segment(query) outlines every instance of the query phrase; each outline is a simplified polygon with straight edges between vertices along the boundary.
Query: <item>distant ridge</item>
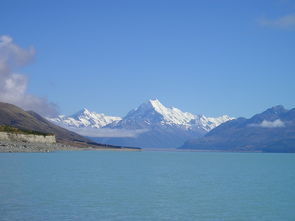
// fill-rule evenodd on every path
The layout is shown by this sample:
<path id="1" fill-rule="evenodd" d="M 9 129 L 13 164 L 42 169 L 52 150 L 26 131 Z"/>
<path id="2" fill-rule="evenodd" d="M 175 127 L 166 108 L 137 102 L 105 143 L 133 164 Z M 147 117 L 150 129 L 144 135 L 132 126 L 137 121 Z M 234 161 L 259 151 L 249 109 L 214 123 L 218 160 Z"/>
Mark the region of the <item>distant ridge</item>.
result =
<path id="1" fill-rule="evenodd" d="M 181 148 L 186 149 L 211 150 L 234 151 L 252 151 L 275 152 L 295 152 L 295 108 L 287 111 L 281 104 L 268 109 L 261 113 L 255 115 L 249 119 L 244 118 L 240 118 L 226 122 L 217 127 L 201 138 L 191 139 L 186 142 Z"/>
<path id="2" fill-rule="evenodd" d="M 74 114 L 70 116 L 59 115 L 58 117 L 52 118 L 48 118 L 50 121 L 60 126 L 68 128 L 100 128 L 109 124 L 113 122 L 121 120 L 121 118 L 120 117 L 108 116 L 101 113 L 97 113 L 87 110 L 89 109 L 84 108 L 83 109 Z"/>

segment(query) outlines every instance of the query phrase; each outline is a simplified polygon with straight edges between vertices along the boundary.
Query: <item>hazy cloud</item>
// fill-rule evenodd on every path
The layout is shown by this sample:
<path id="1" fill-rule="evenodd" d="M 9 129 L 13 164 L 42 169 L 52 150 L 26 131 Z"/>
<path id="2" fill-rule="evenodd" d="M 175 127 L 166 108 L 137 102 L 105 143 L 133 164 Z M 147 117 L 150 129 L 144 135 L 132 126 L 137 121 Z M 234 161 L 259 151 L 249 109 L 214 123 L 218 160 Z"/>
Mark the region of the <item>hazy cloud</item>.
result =
<path id="1" fill-rule="evenodd" d="M 279 119 L 278 119 L 274 121 L 270 121 L 264 120 L 259 124 L 251 124 L 248 126 L 256 127 L 271 128 L 277 128 L 284 127 L 285 125 L 285 123 Z"/>
<path id="2" fill-rule="evenodd" d="M 14 104 L 23 108 L 26 110 L 32 110 L 37 112 L 42 115 L 49 116 L 53 116 L 57 114 L 57 108 L 55 104 L 51 103 L 46 99 L 35 96 L 27 93 L 27 79 L 25 75 L 14 72 L 19 68 L 27 65 L 33 59 L 35 52 L 34 48 L 30 47 L 26 49 L 20 47 L 14 43 L 12 38 L 8 36 L 0 36 L 0 101 Z"/>
<path id="3" fill-rule="evenodd" d="M 291 14 L 283 16 L 273 19 L 263 18 L 259 20 L 259 24 L 264 26 L 278 28 L 287 29 L 291 28 L 295 28 L 295 14 Z"/>
<path id="4" fill-rule="evenodd" d="M 84 136 L 95 137 L 137 137 L 138 135 L 148 131 L 147 129 L 138 129 L 134 130 L 118 129 L 100 128 L 82 128 L 66 127 L 66 129 L 70 130 Z"/>

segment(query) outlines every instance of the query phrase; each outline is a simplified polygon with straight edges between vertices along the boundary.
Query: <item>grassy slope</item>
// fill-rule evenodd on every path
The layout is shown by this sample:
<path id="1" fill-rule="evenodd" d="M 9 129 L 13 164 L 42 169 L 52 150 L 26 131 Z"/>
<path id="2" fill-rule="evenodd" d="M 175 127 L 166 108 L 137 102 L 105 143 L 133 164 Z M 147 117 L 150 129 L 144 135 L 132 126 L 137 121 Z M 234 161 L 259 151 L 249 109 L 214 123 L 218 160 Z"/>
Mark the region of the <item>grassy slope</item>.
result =
<path id="1" fill-rule="evenodd" d="M 0 125 L 0 132 L 6 132 L 19 134 L 23 134 L 40 135 L 46 136 L 50 135 L 54 135 L 51 133 L 45 133 L 37 131 L 30 130 L 26 130 L 17 128 L 10 126 L 4 125 Z"/>
<path id="2" fill-rule="evenodd" d="M 53 124 L 34 112 L 30 111 L 27 112 L 16 106 L 11 104 L 5 103 L 0 102 L 0 125 L 8 125 L 23 130 L 27 130 L 36 131 L 47 134 L 55 134 L 56 136 L 57 142 L 73 145 L 86 146 L 90 146 L 86 143 L 90 143 L 95 146 L 96 144 L 92 143 L 92 141 L 84 137 Z"/>

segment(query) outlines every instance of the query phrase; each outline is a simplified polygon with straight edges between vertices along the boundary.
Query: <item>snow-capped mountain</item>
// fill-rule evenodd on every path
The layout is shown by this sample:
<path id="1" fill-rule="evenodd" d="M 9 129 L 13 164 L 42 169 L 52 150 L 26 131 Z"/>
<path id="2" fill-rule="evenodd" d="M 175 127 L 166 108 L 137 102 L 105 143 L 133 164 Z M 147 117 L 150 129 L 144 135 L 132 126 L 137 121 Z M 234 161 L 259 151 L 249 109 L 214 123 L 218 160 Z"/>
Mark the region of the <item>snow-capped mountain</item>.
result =
<path id="1" fill-rule="evenodd" d="M 223 115 L 219 117 L 213 118 L 215 117 L 207 117 L 203 115 L 195 115 L 195 119 L 190 122 L 191 123 L 191 127 L 197 127 L 204 130 L 208 132 L 221 124 L 227 121 L 235 119 L 236 118 L 230 117 L 227 115 Z"/>
<path id="2" fill-rule="evenodd" d="M 195 115 L 191 113 L 184 112 L 174 107 L 165 107 L 159 100 L 155 99 L 156 100 L 150 100 L 142 104 L 137 108 L 129 112 L 124 118 L 108 116 L 90 111 L 84 108 L 84 109 L 71 116 L 61 116 L 49 119 L 51 121 L 61 126 L 79 133 L 90 137 L 97 142 L 102 143 L 123 146 L 143 147 L 166 148 L 172 148 L 181 146 L 188 139 L 201 137 L 214 128 L 227 121 L 234 119 L 226 115 L 215 118 L 202 115 Z"/>
<path id="3" fill-rule="evenodd" d="M 203 115 L 195 115 L 187 112 L 183 112 L 175 107 L 168 108 L 161 104 L 159 100 L 155 99 L 156 100 L 150 100 L 142 104 L 137 108 L 129 112 L 122 120 L 114 122 L 104 127 L 110 128 L 114 128 L 121 129 L 119 128 L 130 129 L 140 129 L 147 128 L 164 127 L 162 128 L 171 127 L 177 127 L 182 128 L 188 130 L 201 130 L 207 132 L 221 124 L 229 120 L 234 119 L 226 115 L 221 116 L 216 118 L 210 117 L 206 117 Z"/>
<path id="4" fill-rule="evenodd" d="M 113 128 L 136 129 L 148 128 L 157 126 L 162 125 L 162 126 L 175 125 L 183 127 L 188 127 L 191 120 L 195 119 L 194 115 L 190 113 L 183 112 L 176 108 L 168 108 L 163 105 L 157 100 L 150 100 L 142 104 L 137 108 L 129 112 L 121 121 L 115 122 L 106 127 Z"/>
<path id="5" fill-rule="evenodd" d="M 76 113 L 70 116 L 67 116 L 61 115 L 56 118 L 50 118 L 49 120 L 59 125 L 64 127 L 81 128 L 100 128 L 105 126 L 113 122 L 115 122 L 121 120 L 121 117 L 107 116 L 101 113 L 92 112 L 84 108 L 83 109 Z"/>
<path id="6" fill-rule="evenodd" d="M 109 144 L 130 146 L 151 147 L 160 147 L 164 148 L 173 147 L 177 147 L 183 144 L 188 139 L 192 137 L 196 138 L 202 136 L 212 129 L 225 122 L 234 119 L 226 115 L 215 118 L 202 115 L 196 115 L 186 112 L 184 112 L 174 107 L 169 108 L 160 103 L 160 101 L 156 99 L 157 100 L 150 100 L 142 104 L 137 108 L 129 112 L 122 120 L 114 122 L 105 126 L 104 128 L 119 130 L 137 131 L 141 130 L 142 132 L 137 134 L 133 137 L 96 138 L 97 141 Z"/>

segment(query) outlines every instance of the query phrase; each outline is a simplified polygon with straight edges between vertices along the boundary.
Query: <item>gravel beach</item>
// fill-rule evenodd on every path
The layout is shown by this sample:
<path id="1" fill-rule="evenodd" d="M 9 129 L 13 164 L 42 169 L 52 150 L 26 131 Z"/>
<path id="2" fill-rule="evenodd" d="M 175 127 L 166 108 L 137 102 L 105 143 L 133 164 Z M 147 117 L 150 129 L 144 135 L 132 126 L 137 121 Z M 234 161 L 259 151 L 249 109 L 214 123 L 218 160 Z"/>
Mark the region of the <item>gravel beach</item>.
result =
<path id="1" fill-rule="evenodd" d="M 59 143 L 52 144 L 38 143 L 19 142 L 13 141 L 0 141 L 0 153 L 7 152 L 43 152 L 64 151 L 75 151 L 96 150 L 106 150 L 127 151 L 137 151 L 141 149 L 133 148 L 123 148 L 107 147 L 103 146 L 93 147 L 79 147 L 67 145 Z"/>
<path id="2" fill-rule="evenodd" d="M 38 143 L 34 143 L 10 141 L 0 141 L 0 152 L 49 152 L 63 150 L 76 150 L 89 149 L 87 148 L 83 148 L 75 147 L 58 143 L 52 144 Z"/>

